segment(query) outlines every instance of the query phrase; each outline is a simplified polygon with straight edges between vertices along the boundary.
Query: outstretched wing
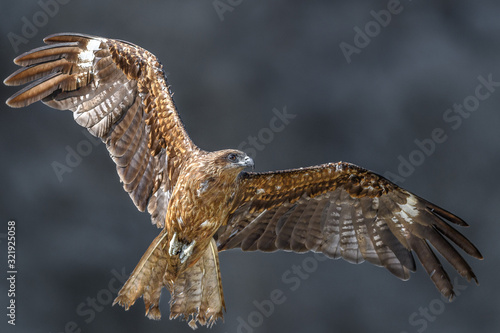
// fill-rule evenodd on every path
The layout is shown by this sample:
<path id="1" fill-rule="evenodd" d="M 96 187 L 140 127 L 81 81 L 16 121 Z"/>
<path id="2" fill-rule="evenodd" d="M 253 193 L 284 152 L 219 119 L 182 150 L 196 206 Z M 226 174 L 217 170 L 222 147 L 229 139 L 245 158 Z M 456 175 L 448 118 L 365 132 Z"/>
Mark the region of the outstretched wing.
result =
<path id="1" fill-rule="evenodd" d="M 360 263 L 365 260 L 379 266 L 383 266 L 396 276 L 405 280 L 409 278 L 409 272 L 416 269 L 412 251 L 415 253 L 436 286 L 444 296 L 453 297 L 453 287 L 447 274 L 429 244 L 433 246 L 467 280 L 477 280 L 471 268 L 448 240 L 456 244 L 471 256 L 481 259 L 481 255 L 473 244 L 448 224 L 445 220 L 461 226 L 468 226 L 463 220 L 425 200 L 404 190 L 386 179 L 369 171 L 351 164 L 341 162 L 302 169 L 264 173 L 243 173 L 240 178 L 240 191 L 236 206 L 226 225 L 218 231 L 217 240 L 219 251 L 238 247 L 245 251 L 274 251 L 278 249 L 297 252 L 321 252 L 332 258 L 343 258 L 350 262 Z"/>
<path id="2" fill-rule="evenodd" d="M 65 33 L 52 35 L 44 39 L 47 45 L 20 55 L 13 61 L 23 67 L 4 80 L 5 85 L 20 85 L 34 81 L 7 100 L 7 104 L 12 107 L 23 107 L 40 100 L 53 108 L 71 110 L 77 123 L 86 128 L 94 135 L 102 139 L 117 167 L 117 171 L 125 189 L 139 210 L 144 211 L 147 207 L 152 216 L 152 222 L 160 227 L 164 225 L 167 205 L 181 165 L 197 149 L 187 134 L 178 115 L 162 66 L 154 55 L 138 46 L 123 41 L 78 34 Z"/>

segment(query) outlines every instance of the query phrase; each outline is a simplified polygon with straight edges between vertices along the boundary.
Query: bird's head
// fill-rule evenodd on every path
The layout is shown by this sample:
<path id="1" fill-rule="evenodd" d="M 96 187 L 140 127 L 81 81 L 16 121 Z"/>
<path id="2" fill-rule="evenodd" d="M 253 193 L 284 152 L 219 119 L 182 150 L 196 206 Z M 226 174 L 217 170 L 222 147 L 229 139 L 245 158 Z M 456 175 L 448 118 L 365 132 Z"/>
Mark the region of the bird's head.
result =
<path id="1" fill-rule="evenodd" d="M 254 162 L 252 158 L 248 156 L 245 152 L 237 150 L 230 149 L 226 150 L 220 151 L 219 159 L 223 165 L 224 163 L 226 168 L 235 168 L 242 169 L 250 167 L 254 168 Z"/>
<path id="2" fill-rule="evenodd" d="M 231 149 L 227 149 L 225 150 L 217 151 L 210 154 L 212 158 L 213 164 L 220 172 L 227 172 L 234 173 L 235 175 L 242 171 L 243 169 L 254 166 L 254 162 L 245 152 L 237 150 Z"/>

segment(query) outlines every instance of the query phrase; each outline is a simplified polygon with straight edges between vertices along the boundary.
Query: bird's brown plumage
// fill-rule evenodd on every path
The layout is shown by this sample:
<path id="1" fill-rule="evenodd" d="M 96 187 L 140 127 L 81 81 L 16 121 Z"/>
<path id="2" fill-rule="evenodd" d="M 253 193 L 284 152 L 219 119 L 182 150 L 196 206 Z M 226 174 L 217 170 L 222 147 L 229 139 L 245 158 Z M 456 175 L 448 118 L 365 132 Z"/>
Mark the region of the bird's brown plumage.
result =
<path id="1" fill-rule="evenodd" d="M 105 143 L 124 187 L 140 211 L 148 210 L 155 225 L 162 229 L 141 259 L 114 302 L 128 309 L 142 295 L 148 318 L 160 319 L 159 302 L 162 288 L 166 287 L 171 293 L 170 318 L 184 317 L 193 328 L 196 324 L 211 325 L 222 316 L 225 308 L 217 252 L 233 248 L 268 251 L 320 252 L 331 258 L 343 258 L 354 263 L 366 261 L 384 267 L 401 279 L 409 279 L 409 271 L 415 271 L 414 252 L 440 292 L 447 297 L 454 297 L 453 285 L 430 245 L 440 253 L 467 280 L 477 280 L 471 268 L 452 244 L 475 258 L 483 258 L 475 246 L 448 223 L 467 226 L 465 222 L 451 213 L 397 186 L 381 176 L 351 164 L 341 162 L 300 169 L 261 173 L 243 172 L 254 163 L 245 153 L 235 150 L 208 152 L 199 149 L 189 138 L 179 118 L 162 66 L 151 53 L 129 42 L 85 35 L 64 33 L 50 36 L 44 40 L 48 45 L 28 52 L 16 58 L 15 63 L 23 67 L 3 81 L 8 85 L 18 85 L 33 82 L 10 98 L 6 103 L 13 107 L 23 107 L 40 100 L 54 108 L 72 110 L 76 121 Z"/>

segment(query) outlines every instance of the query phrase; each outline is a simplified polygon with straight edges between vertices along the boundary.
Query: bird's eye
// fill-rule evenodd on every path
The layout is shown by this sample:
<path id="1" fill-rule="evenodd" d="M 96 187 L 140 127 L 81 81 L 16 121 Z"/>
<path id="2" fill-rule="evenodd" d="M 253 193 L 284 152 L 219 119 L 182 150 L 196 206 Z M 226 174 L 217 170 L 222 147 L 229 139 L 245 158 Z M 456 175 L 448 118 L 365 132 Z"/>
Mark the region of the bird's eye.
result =
<path id="1" fill-rule="evenodd" d="M 235 162 L 237 159 L 237 155 L 233 153 L 229 153 L 231 154 L 228 154 L 227 159 L 232 162 Z"/>

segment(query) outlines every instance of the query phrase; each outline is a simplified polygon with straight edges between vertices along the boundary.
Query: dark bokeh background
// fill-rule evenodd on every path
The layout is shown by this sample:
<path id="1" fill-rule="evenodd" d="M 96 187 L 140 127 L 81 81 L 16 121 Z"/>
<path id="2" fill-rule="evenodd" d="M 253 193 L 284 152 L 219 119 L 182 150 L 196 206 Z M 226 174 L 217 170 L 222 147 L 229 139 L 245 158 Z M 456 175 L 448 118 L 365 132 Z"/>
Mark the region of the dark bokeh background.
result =
<path id="1" fill-rule="evenodd" d="M 256 155 L 257 171 L 305 166 L 340 160 L 352 162 L 382 174 L 397 171 L 400 156 L 407 158 L 418 148 L 413 141 L 429 138 L 434 128 L 442 128 L 448 137 L 400 185 L 463 217 L 472 227 L 460 230 L 478 245 L 486 259 L 470 261 L 481 282 L 480 288 L 459 279 L 461 294 L 453 303 L 444 303 L 421 266 L 409 282 L 402 282 L 383 269 L 366 264 L 354 266 L 341 260 L 322 262 L 293 292 L 282 276 L 295 265 L 312 262 L 308 255 L 229 252 L 220 255 L 227 310 L 224 321 L 214 326 L 213 332 L 459 332 L 499 332 L 499 191 L 498 173 L 500 134 L 500 91 L 495 91 L 456 129 L 442 119 L 447 109 L 474 94 L 480 75 L 500 82 L 500 4 L 495 1 L 401 1 L 402 10 L 348 64 L 338 44 L 342 42 L 353 44 L 355 26 L 363 28 L 367 22 L 375 20 L 369 11 L 386 9 L 389 1 L 235 1 L 221 20 L 211 1 L 64 1 L 46 22 L 16 50 L 9 41 L 9 32 L 22 36 L 25 23 L 43 19 L 42 8 L 36 1 L 4 1 L 0 13 L 1 44 L 0 77 L 4 78 L 16 69 L 11 60 L 22 52 L 41 45 L 41 38 L 54 32 L 73 31 L 123 39 L 140 45 L 158 55 L 168 72 L 180 113 L 193 140 L 204 149 L 212 150 L 237 146 L 269 125 L 275 108 L 297 116 Z M 91 153 L 60 182 L 50 164 L 56 161 L 64 164 L 68 146 L 75 149 L 82 140 L 88 140 L 69 113 L 52 110 L 40 103 L 24 109 L 12 110 L 1 102 L 0 107 L 1 191 L 0 198 L 1 236 L 5 236 L 8 219 L 17 221 L 17 326 L 6 325 L 6 315 L 0 312 L 0 332 L 72 332 L 74 323 L 82 332 L 191 332 L 184 322 L 168 320 L 168 294 L 162 298 L 163 321 L 156 322 L 145 319 L 142 299 L 128 311 L 110 305 L 109 294 L 122 284 L 115 280 L 113 270 L 129 274 L 159 230 L 150 225 L 148 214 L 139 213 L 121 186 L 104 145 L 94 146 Z M 260 322 L 254 301 L 268 300 L 273 289 L 283 290 L 286 301 Z M 7 307 L 6 282 L 4 278 L 0 284 L 0 309 Z M 6 240 L 0 237 L 2 271 L 6 272 Z M 5 100 L 16 89 L 0 86 L 0 100 Z M 91 298 L 98 298 L 94 317 L 85 303 Z M 256 326 L 241 328 L 241 321 L 249 321 Z"/>

